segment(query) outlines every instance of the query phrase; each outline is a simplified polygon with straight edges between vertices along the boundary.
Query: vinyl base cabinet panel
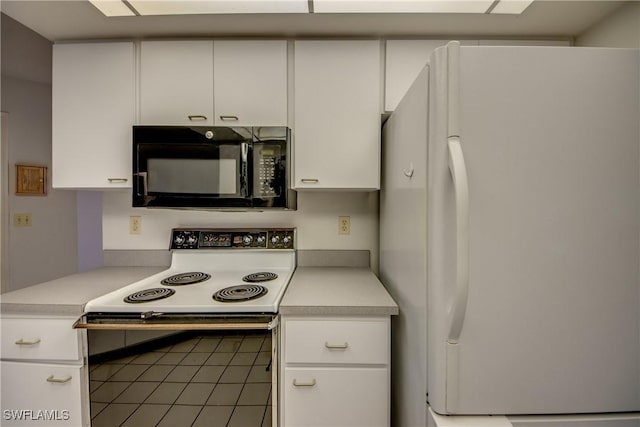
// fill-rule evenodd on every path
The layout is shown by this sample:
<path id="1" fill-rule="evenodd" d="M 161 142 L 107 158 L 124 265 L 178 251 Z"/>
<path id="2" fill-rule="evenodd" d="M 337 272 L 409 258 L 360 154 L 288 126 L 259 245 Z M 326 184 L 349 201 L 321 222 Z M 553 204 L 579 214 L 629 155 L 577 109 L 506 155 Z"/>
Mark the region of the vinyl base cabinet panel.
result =
<path id="1" fill-rule="evenodd" d="M 2 400 L 2 420 L 1 425 L 5 427 L 18 426 L 45 426 L 49 427 L 62 426 L 83 426 L 82 401 L 82 380 L 85 374 L 83 365 L 64 365 L 0 361 Z"/>
<path id="2" fill-rule="evenodd" d="M 313 426 L 360 426 L 364 427 L 387 426 L 388 414 L 388 372 L 386 368 L 285 368 L 284 381 L 282 385 L 283 399 L 283 426 L 290 427 Z"/>

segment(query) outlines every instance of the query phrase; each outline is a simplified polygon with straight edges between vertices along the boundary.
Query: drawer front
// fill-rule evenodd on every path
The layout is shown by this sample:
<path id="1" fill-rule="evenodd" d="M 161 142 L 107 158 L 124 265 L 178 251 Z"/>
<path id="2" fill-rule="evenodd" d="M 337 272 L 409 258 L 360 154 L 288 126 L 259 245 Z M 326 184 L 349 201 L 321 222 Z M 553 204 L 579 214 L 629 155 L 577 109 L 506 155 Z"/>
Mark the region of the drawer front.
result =
<path id="1" fill-rule="evenodd" d="M 389 334 L 388 323 L 384 320 L 287 320 L 284 327 L 285 343 L 285 363 L 342 364 L 388 364 L 389 356 Z"/>
<path id="2" fill-rule="evenodd" d="M 75 318 L 2 318 L 1 359 L 40 360 L 79 360 L 81 356 L 78 331 L 72 328 Z"/>
<path id="3" fill-rule="evenodd" d="M 2 395 L 2 420 L 0 424 L 4 427 L 17 426 L 83 426 L 81 387 L 81 380 L 84 367 L 77 365 L 55 365 L 4 361 L 0 363 Z"/>
<path id="4" fill-rule="evenodd" d="M 281 385 L 283 410 L 282 417 L 284 427 L 323 426 L 380 427 L 389 425 L 389 395 L 388 372 L 386 368 L 319 368 L 309 369 L 285 368 L 284 381 Z"/>

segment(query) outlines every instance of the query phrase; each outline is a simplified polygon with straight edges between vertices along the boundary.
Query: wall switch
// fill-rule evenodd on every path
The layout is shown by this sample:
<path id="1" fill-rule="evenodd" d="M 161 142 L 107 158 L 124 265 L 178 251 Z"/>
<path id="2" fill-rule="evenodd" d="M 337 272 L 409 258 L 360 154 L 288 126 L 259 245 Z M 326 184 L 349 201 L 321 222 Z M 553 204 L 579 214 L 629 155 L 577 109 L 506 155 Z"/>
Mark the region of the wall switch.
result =
<path id="1" fill-rule="evenodd" d="M 13 222 L 15 227 L 31 227 L 32 225 L 32 214 L 30 213 L 17 213 L 13 215 Z"/>
<path id="2" fill-rule="evenodd" d="M 338 219 L 338 234 L 342 235 L 346 235 L 350 234 L 350 216 L 339 216 Z"/>
<path id="3" fill-rule="evenodd" d="M 141 216 L 130 216 L 129 230 L 129 234 L 138 235 L 142 233 L 142 220 Z"/>

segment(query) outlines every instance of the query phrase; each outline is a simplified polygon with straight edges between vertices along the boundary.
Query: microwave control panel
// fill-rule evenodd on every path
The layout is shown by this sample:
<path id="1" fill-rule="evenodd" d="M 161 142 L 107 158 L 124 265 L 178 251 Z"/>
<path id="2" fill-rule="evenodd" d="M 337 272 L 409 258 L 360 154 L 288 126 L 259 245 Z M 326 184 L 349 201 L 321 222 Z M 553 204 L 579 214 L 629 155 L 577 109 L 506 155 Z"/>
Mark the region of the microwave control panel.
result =
<path id="1" fill-rule="evenodd" d="M 278 145 L 269 145 L 265 144 L 264 146 L 254 145 L 254 197 L 265 198 L 272 198 L 280 196 L 280 189 L 278 184 L 280 180 L 281 173 L 279 170 L 282 157 L 281 147 Z"/>

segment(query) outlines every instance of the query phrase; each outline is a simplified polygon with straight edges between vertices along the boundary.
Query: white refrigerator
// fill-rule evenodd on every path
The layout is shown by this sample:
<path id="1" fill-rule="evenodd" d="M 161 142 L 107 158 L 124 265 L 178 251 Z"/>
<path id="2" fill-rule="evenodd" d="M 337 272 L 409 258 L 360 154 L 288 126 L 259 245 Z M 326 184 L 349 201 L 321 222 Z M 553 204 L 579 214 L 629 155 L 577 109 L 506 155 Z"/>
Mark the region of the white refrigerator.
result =
<path id="1" fill-rule="evenodd" d="M 392 325 L 392 414 L 394 427 L 426 426 L 426 405 L 441 415 L 541 415 L 625 413 L 640 411 L 640 59 L 638 50 L 559 47 L 462 47 L 456 41 L 436 51 L 383 128 L 382 185 L 380 200 L 380 278 L 401 308 Z"/>

